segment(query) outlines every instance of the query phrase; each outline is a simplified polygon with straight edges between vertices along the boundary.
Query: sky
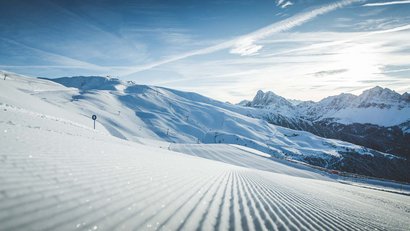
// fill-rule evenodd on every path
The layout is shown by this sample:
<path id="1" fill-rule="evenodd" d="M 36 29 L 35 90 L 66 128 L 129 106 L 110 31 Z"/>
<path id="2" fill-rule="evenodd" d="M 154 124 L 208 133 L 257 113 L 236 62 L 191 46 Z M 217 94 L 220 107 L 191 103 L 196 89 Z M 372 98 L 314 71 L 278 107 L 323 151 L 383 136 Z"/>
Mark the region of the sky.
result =
<path id="1" fill-rule="evenodd" d="M 36 77 L 53 77 L 96 75 L 116 77 L 125 80 L 132 80 L 139 84 L 149 84 L 196 92 L 223 101 L 236 103 L 244 99 L 252 99 L 258 90 L 271 91 L 286 98 L 317 101 L 327 96 L 344 92 L 358 94 L 362 91 L 377 85 L 390 88 L 400 93 L 410 92 L 410 1 L 406 0 L 219 0 L 147 0 L 143 1 L 119 0 L 0 0 L 0 69 Z"/>

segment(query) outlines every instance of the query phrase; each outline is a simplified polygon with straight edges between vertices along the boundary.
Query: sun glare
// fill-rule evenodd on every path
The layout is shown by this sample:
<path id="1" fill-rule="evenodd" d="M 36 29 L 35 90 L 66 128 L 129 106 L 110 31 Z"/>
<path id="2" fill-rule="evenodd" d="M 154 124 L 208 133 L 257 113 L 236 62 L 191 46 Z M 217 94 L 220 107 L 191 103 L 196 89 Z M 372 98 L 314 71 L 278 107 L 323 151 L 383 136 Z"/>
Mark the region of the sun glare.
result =
<path id="1" fill-rule="evenodd" d="M 349 77 L 353 82 L 357 81 L 371 77 L 374 77 L 375 74 L 380 72 L 380 67 L 377 62 L 379 54 L 374 50 L 371 44 L 360 44 L 354 45 L 349 47 L 344 50 L 338 55 L 336 56 L 337 62 L 336 60 L 337 64 L 340 68 L 344 68 L 348 71 L 343 75 Z"/>

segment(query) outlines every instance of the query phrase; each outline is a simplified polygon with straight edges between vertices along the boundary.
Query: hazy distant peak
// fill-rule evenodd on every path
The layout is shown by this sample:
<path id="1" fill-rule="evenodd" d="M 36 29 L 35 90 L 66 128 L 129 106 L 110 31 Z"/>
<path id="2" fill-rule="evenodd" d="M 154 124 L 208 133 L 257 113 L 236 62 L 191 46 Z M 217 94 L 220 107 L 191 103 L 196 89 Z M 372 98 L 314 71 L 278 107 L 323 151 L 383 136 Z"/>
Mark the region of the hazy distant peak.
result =
<path id="1" fill-rule="evenodd" d="M 398 97 L 401 95 L 396 92 L 388 88 L 383 88 L 379 86 L 377 86 L 370 89 L 363 91 L 361 95 L 358 96 L 360 97 L 369 96 L 374 97 L 378 96 L 383 97 Z"/>

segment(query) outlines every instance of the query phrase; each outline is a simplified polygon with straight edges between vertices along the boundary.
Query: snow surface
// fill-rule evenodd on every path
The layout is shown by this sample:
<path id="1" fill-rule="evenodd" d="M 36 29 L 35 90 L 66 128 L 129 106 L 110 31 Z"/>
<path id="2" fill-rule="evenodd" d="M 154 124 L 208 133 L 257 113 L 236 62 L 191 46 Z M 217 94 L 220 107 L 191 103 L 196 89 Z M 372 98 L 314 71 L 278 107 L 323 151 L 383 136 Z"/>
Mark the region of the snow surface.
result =
<path id="1" fill-rule="evenodd" d="M 222 144 L 171 144 L 169 147 L 170 150 L 197 156 L 203 158 L 215 160 L 234 165 L 278 173 L 286 174 L 286 175 L 302 177 L 325 180 L 329 180 L 329 177 L 324 176 L 310 168 L 302 166 L 295 165 L 291 168 L 290 163 L 280 163 L 279 160 L 273 161 L 260 156 L 260 152 L 249 148 L 244 148 L 241 146 Z"/>
<path id="2" fill-rule="evenodd" d="M 336 112 L 334 111 L 330 111 L 323 115 L 323 118 L 334 118 L 338 122 L 344 124 L 362 123 L 363 124 L 369 123 L 370 124 L 374 124 L 386 127 L 393 126 L 403 123 L 409 120 L 410 111 L 410 107 L 406 108 L 400 109 L 391 109 L 369 108 L 355 108 L 343 109 Z"/>
<path id="3" fill-rule="evenodd" d="M 116 102 L 109 92 L 86 95 L 80 95 L 78 89 L 66 88 L 52 82 L 12 75 L 5 81 L 0 82 L 0 230 L 151 230 L 155 229 L 172 230 L 215 230 L 297 230 L 348 230 L 371 229 L 406 230 L 410 225 L 410 197 L 338 183 L 328 176 L 307 167 L 299 167 L 272 160 L 252 149 L 223 144 L 173 144 L 167 147 L 165 141 L 155 141 L 150 139 L 160 136 L 129 115 L 130 111 L 120 105 L 114 110 L 105 108 L 105 100 Z M 115 120 L 116 126 L 106 126 L 109 116 L 114 117 L 117 109 L 121 110 L 120 115 L 132 120 Z M 97 129 L 93 130 L 89 113 L 99 109 Z M 73 94 L 87 97 L 92 103 L 81 102 L 81 107 L 77 101 L 71 101 Z M 142 137 L 133 136 L 133 129 L 137 130 Z M 120 134 L 131 139 L 127 140 L 118 138 Z M 302 143 L 303 139 L 297 136 L 299 140 L 290 142 Z M 113 128 L 119 133 L 113 137 Z M 277 130 L 282 134 L 288 130 Z"/>
<path id="4" fill-rule="evenodd" d="M 292 130 L 272 125 L 263 120 L 251 118 L 247 115 L 252 108 L 245 108 L 216 101 L 194 93 L 178 91 L 159 87 L 140 85 L 118 82 L 118 80 L 99 77 L 90 77 L 90 83 L 84 83 L 84 77 L 54 79 L 52 80 L 69 86 L 74 86 L 71 97 L 62 98 L 58 94 L 44 96 L 41 92 L 37 93 L 37 97 L 44 97 L 51 101 L 59 102 L 66 101 L 71 111 L 77 111 L 86 115 L 97 114 L 100 122 L 111 134 L 120 138 L 137 141 L 141 138 L 146 138 L 179 143 L 223 143 L 236 144 L 253 148 L 282 158 L 286 156 L 299 160 L 313 156 L 324 159 L 340 157 L 339 152 L 344 152 L 348 149 L 363 154 L 372 155 L 369 149 L 348 143 L 319 137 L 306 132 Z"/>

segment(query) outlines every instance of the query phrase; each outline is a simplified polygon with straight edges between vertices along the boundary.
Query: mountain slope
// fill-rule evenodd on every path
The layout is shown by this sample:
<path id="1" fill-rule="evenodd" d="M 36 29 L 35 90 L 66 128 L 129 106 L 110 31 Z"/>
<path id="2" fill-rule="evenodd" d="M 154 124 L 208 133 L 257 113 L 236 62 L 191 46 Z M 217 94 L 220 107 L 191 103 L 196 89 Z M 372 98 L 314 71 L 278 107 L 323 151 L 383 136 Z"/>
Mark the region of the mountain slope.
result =
<path id="1" fill-rule="evenodd" d="M 253 148 L 269 154 L 276 158 L 288 158 L 331 169 L 335 169 L 367 175 L 408 181 L 407 167 L 400 158 L 398 158 L 344 142 L 320 138 L 309 133 L 297 131 L 270 125 L 262 120 L 250 118 L 246 115 L 254 113 L 247 109 L 213 100 L 195 93 L 183 92 L 165 88 L 141 85 L 130 82 L 119 82 L 118 80 L 101 77 L 89 77 L 85 83 L 83 77 L 66 78 L 51 80 L 69 86 L 74 86 L 72 96 L 65 99 L 70 106 L 88 115 L 97 114 L 99 122 L 112 134 L 120 138 L 138 141 L 139 137 L 155 139 L 179 143 L 220 143 L 237 144 Z M 55 97 L 44 96 L 40 91 L 37 96 L 51 100 Z M 390 164 L 380 168 L 386 161 Z"/>
<path id="2" fill-rule="evenodd" d="M 269 154 L 272 158 L 291 159 L 330 169 L 334 169 L 366 175 L 399 180 L 408 181 L 409 172 L 407 162 L 400 158 L 345 142 L 328 139 L 324 139 L 306 132 L 292 130 L 272 125 L 263 120 L 251 118 L 247 115 L 252 112 L 245 108 L 213 100 L 195 93 L 183 92 L 164 88 L 140 85 L 130 82 L 123 82 L 113 79 L 102 77 L 79 77 L 55 79 L 53 81 L 78 88 L 66 88 L 56 83 L 41 79 L 25 78 L 16 76 L 4 87 L 27 95 L 29 99 L 22 102 L 15 102 L 17 106 L 32 108 L 39 100 L 44 104 L 56 105 L 62 110 L 58 113 L 77 114 L 70 117 L 75 121 L 92 125 L 91 115 L 97 115 L 97 127 L 119 138 L 140 142 L 140 138 L 146 138 L 178 143 L 219 143 L 236 144 L 256 149 Z M 38 101 L 31 103 L 32 98 Z M 25 99 L 22 94 L 19 99 Z"/>

